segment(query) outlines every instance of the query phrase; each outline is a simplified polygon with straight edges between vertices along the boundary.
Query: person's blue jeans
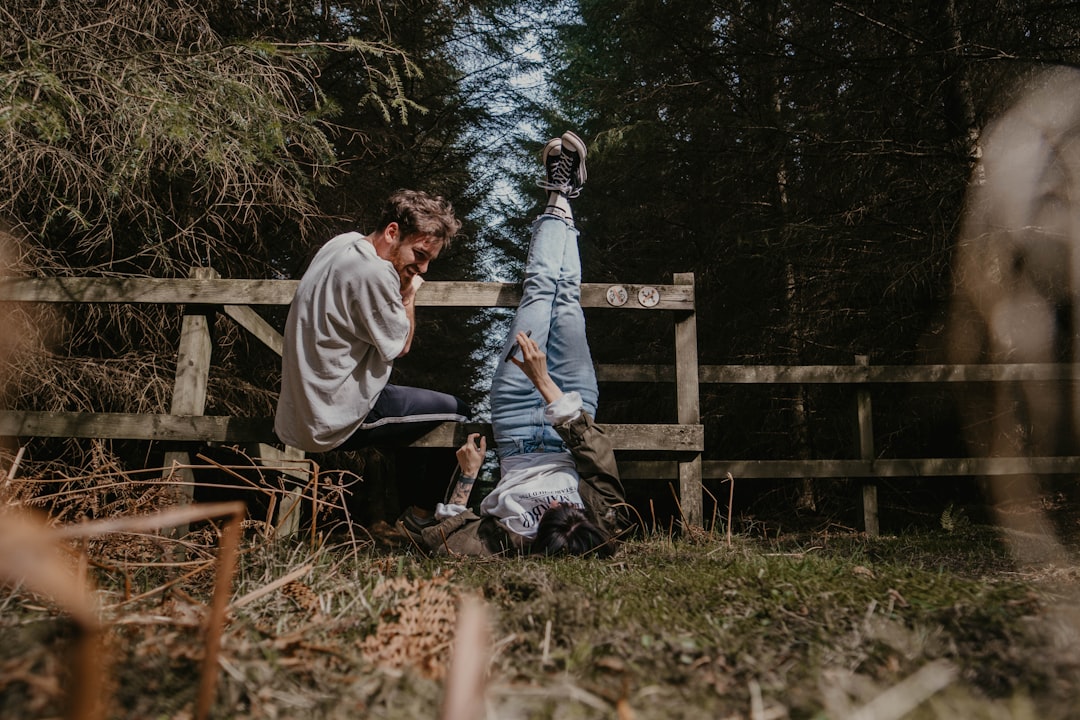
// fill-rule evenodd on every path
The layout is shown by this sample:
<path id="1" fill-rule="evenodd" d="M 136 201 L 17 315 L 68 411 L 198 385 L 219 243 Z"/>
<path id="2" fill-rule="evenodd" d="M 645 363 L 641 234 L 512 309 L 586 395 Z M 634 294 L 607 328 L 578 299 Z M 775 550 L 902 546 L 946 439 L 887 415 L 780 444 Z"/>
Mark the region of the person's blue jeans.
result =
<path id="1" fill-rule="evenodd" d="M 578 249 L 578 231 L 560 218 L 552 215 L 541 215 L 532 226 L 532 238 L 526 264 L 523 294 L 498 361 L 490 392 L 493 432 L 500 459 L 519 453 L 566 450 L 563 441 L 544 418 L 545 403 L 527 376 L 515 364 L 504 361 L 518 331 L 531 331 L 533 340 L 546 352 L 549 374 L 563 392 L 576 391 L 581 394 L 585 411 L 595 418 L 598 399 L 597 381 L 586 335 L 584 315 L 580 303 L 581 264 Z"/>

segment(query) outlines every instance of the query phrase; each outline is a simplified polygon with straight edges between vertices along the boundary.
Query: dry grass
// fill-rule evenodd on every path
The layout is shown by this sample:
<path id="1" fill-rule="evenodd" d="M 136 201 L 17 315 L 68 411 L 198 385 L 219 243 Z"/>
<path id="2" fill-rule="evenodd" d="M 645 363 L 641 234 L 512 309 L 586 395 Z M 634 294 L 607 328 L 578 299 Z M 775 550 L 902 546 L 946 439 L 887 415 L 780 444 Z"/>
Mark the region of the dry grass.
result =
<path id="1" fill-rule="evenodd" d="M 683 539 L 660 531 L 627 544 L 614 559 L 438 560 L 378 545 L 369 534 L 322 522 L 318 533 L 274 540 L 261 522 L 248 522 L 222 631 L 216 693 L 210 717 L 247 718 L 430 717 L 469 718 L 469 697 L 493 718 L 875 718 L 1069 718 L 1076 703 L 1080 664 L 1080 608 L 1075 593 L 1080 570 L 1070 565 L 1018 568 L 997 530 L 968 522 L 947 531 L 870 539 L 853 532 L 728 538 L 725 527 Z M 111 660 L 106 685 L 110 718 L 189 718 L 196 708 L 220 528 L 206 523 L 181 539 L 161 534 L 118 533 L 67 546 L 72 558 L 83 558 L 95 585 L 104 640 Z M 54 717 L 63 712 L 73 625 L 56 600 L 14 580 L 0 595 L 0 716 Z M 471 640 L 455 640 L 463 598 L 473 598 Z M 452 655 L 465 698 L 442 704 Z M 95 477 L 83 494 L 121 494 Z M 121 516 L 148 508 L 139 501 L 117 511 Z M 77 479 L 64 480 L 72 504 Z M 114 482 L 138 484 L 139 478 L 117 475 Z M 341 494 L 320 498 L 330 508 Z"/>

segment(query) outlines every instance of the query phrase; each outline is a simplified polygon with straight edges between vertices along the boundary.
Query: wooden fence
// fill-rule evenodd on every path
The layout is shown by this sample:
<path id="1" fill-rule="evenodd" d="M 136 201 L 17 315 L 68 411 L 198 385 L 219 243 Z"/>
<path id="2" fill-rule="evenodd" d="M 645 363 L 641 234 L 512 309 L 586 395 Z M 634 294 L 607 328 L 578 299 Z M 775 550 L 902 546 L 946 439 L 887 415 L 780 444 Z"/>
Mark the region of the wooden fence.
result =
<path id="1" fill-rule="evenodd" d="M 878 532 L 876 479 L 902 477 L 992 476 L 1034 474 L 1080 474 L 1080 456 L 1033 457 L 877 458 L 873 426 L 872 392 L 877 385 L 983 382 L 1080 381 L 1080 364 L 917 365 L 869 365 L 865 357 L 850 365 L 784 366 L 698 365 L 693 274 L 676 274 L 673 284 L 648 287 L 660 300 L 654 305 L 636 302 L 641 285 L 582 284 L 583 307 L 644 311 L 669 311 L 673 318 L 672 364 L 641 365 L 601 364 L 596 369 L 600 382 L 674 383 L 678 412 L 677 423 L 605 425 L 616 446 L 624 479 L 636 481 L 678 481 L 682 509 L 688 522 L 702 522 L 702 479 L 721 480 L 728 476 L 752 479 L 850 478 L 863 480 L 864 527 L 870 535 Z M 209 316 L 215 307 L 280 354 L 281 334 L 252 309 L 252 305 L 288 305 L 297 281 L 219 279 L 209 269 L 197 268 L 190 279 L 106 279 L 102 278 L 0 279 L 0 301 L 60 303 L 157 303 L 187 306 L 178 352 L 176 382 L 171 413 L 155 415 L 21 411 L 0 411 L 0 436 L 80 437 L 242 443 L 273 443 L 272 418 L 250 418 L 203 415 L 211 351 Z M 857 456 L 850 459 L 750 460 L 701 460 L 706 444 L 699 414 L 699 384 L 766 385 L 835 384 L 856 386 Z M 519 284 L 470 282 L 428 282 L 417 298 L 418 307 L 515 307 L 521 294 Z M 488 425 L 445 423 L 412 444 L 418 447 L 456 447 L 470 431 L 490 433 Z M 642 459 L 652 450 L 675 454 L 675 459 Z M 612 305 L 610 297 L 629 298 L 623 305 Z"/>
<path id="2" fill-rule="evenodd" d="M 737 478 L 780 479 L 824 478 L 863 478 L 863 515 L 865 531 L 870 535 L 878 535 L 877 485 L 872 481 L 884 478 L 1006 476 L 1070 474 L 1080 475 L 1080 456 L 1013 457 L 954 457 L 890 458 L 878 457 L 873 426 L 872 391 L 875 386 L 898 385 L 930 385 L 960 383 L 1080 382 L 1080 364 L 1022 363 L 1011 364 L 931 365 L 870 365 L 866 356 L 856 356 L 852 365 L 787 366 L 781 365 L 729 366 L 709 365 L 699 367 L 699 379 L 701 384 L 820 385 L 856 385 L 855 422 L 857 428 L 856 449 L 858 457 L 850 459 L 744 460 L 708 460 L 703 462 L 702 475 L 703 479 L 723 479 L 730 473 Z M 647 473 L 664 474 L 664 468 L 638 467 Z M 656 378 L 666 377 L 663 368 L 647 369 Z"/>
<path id="3" fill-rule="evenodd" d="M 212 352 L 211 323 L 213 312 L 222 312 L 280 355 L 283 338 L 252 306 L 285 306 L 291 302 L 298 281 L 280 280 L 222 279 L 210 268 L 194 268 L 189 279 L 101 278 L 0 278 L 0 301 L 32 303 L 134 303 L 173 304 L 184 307 L 184 318 L 177 348 L 176 376 L 170 413 L 153 415 L 115 413 L 0 411 L 0 437 L 63 437 L 258 444 L 257 454 L 279 460 L 296 460 L 303 455 L 294 449 L 275 450 L 272 417 L 204 416 Z M 675 383 L 677 423 L 629 424 L 603 424 L 620 458 L 620 466 L 637 478 L 638 458 L 651 452 L 673 453 L 677 459 L 662 466 L 668 478 L 677 478 L 686 521 L 697 524 L 702 522 L 701 459 L 705 437 L 699 416 L 696 321 L 693 273 L 675 274 L 673 284 L 657 286 L 582 284 L 582 305 L 587 308 L 606 308 L 620 311 L 665 312 L 672 317 L 674 332 L 671 342 L 673 365 L 666 366 L 668 379 Z M 416 298 L 418 307 L 515 308 L 521 296 L 521 284 L 480 282 L 426 282 Z M 491 433 L 486 423 L 444 423 L 412 444 L 417 447 L 449 447 L 461 445 L 469 432 Z M 635 381 L 644 374 L 638 366 L 598 366 L 598 375 L 608 381 Z M 166 463 L 188 464 L 187 453 L 166 454 Z"/>

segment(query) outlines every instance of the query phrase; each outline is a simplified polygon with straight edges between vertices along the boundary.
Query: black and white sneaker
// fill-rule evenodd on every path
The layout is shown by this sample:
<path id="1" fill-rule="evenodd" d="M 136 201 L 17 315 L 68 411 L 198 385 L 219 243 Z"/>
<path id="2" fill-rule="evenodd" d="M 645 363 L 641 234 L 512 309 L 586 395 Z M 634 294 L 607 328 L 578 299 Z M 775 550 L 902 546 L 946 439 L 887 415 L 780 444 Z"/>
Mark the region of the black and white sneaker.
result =
<path id="1" fill-rule="evenodd" d="M 578 195 L 587 177 L 585 165 L 586 145 L 576 134 L 568 131 L 562 137 L 549 140 L 542 152 L 542 159 L 546 173 L 546 179 L 537 182 L 540 187 L 572 198 Z"/>

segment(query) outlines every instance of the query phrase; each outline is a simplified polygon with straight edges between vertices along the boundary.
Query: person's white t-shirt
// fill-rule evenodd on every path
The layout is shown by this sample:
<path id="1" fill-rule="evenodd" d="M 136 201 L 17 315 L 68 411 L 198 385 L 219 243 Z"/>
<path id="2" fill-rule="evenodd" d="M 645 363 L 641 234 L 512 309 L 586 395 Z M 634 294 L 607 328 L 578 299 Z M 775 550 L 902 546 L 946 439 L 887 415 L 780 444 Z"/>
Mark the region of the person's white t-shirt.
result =
<path id="1" fill-rule="evenodd" d="M 579 478 L 573 456 L 567 452 L 539 452 L 515 455 L 504 459 L 501 464 L 502 476 L 496 488 L 483 499 L 480 509 L 481 514 L 495 517 L 499 523 L 511 532 L 529 539 L 535 538 L 540 520 L 546 511 L 556 503 L 563 505 L 585 506 L 578 492 Z"/>
<path id="2" fill-rule="evenodd" d="M 522 453 L 504 458 L 500 463 L 501 477 L 494 490 L 483 499 L 480 506 L 480 514 L 494 517 L 508 531 L 531 540 L 535 538 L 540 519 L 555 503 L 585 507 L 579 492 L 580 479 L 574 458 L 568 451 Z M 582 399 L 578 392 L 572 390 L 545 408 L 546 423 L 556 426 L 576 419 L 582 411 Z M 436 517 L 442 519 L 456 515 L 467 510 L 464 506 L 439 503 L 436 508 Z"/>
<path id="3" fill-rule="evenodd" d="M 361 234 L 353 231 L 331 239 L 318 252 L 301 280 L 290 308 L 284 338 L 281 391 L 275 417 L 275 432 L 282 442 L 309 452 L 325 452 L 341 444 L 357 430 L 389 379 L 394 359 L 403 351 L 410 326 L 400 292 L 400 278 L 391 263 L 378 257 L 373 245 Z"/>

